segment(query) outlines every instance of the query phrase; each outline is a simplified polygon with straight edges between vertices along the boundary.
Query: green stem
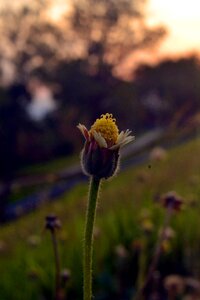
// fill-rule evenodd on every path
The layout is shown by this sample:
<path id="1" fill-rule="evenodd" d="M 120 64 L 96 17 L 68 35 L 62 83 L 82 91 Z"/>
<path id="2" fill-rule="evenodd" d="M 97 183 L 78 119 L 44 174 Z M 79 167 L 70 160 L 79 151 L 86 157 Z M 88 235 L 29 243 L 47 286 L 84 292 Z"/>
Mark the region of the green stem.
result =
<path id="1" fill-rule="evenodd" d="M 93 231 L 96 212 L 96 207 L 100 183 L 100 179 L 98 179 L 94 177 L 91 178 L 89 193 L 86 219 L 85 229 L 84 246 L 83 268 L 84 278 L 84 300 L 91 300 L 92 298 L 92 265 L 93 243 Z"/>
<path id="2" fill-rule="evenodd" d="M 139 254 L 139 272 L 137 280 L 137 288 L 138 286 L 137 290 L 140 290 L 143 285 L 145 278 L 146 261 L 147 251 L 147 238 L 145 235 L 143 239 L 142 247 Z"/>

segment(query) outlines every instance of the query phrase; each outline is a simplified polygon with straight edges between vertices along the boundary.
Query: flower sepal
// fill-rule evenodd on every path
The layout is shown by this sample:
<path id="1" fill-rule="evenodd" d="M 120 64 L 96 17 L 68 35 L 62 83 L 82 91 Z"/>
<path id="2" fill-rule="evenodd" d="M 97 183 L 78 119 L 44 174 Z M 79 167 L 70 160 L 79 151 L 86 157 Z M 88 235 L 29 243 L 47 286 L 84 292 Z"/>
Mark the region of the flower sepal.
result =
<path id="1" fill-rule="evenodd" d="M 95 176 L 96 178 L 103 179 L 101 178 L 107 179 L 112 176 L 115 175 L 118 169 L 119 159 L 119 150 L 111 150 L 107 148 L 103 148 L 99 147 L 99 146 L 95 140 L 91 141 L 93 142 L 88 142 L 86 141 L 83 149 L 81 155 L 81 160 L 82 168 L 85 174 L 89 176 Z"/>

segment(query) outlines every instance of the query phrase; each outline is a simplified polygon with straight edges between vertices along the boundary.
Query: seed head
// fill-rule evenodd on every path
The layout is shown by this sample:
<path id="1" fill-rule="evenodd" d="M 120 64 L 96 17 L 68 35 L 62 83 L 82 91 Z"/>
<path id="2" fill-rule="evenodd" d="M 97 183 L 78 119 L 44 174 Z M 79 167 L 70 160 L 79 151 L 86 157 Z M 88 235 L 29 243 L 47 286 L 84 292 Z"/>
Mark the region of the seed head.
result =
<path id="1" fill-rule="evenodd" d="M 54 215 L 49 215 L 47 216 L 46 217 L 46 226 L 45 224 L 46 229 L 48 229 L 52 231 L 56 229 L 59 229 L 61 227 L 61 223 L 58 217 Z"/>

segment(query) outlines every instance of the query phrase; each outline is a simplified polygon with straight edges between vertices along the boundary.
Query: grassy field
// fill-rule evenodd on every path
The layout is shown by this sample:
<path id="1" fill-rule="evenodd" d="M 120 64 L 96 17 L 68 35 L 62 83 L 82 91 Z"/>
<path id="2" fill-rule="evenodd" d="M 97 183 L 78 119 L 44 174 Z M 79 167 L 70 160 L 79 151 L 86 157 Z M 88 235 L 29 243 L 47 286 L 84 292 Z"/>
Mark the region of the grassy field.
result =
<path id="1" fill-rule="evenodd" d="M 166 158 L 161 161 L 151 160 L 136 168 L 131 168 L 121 173 L 110 181 L 103 182 L 97 215 L 94 251 L 95 299 L 114 299 L 117 292 L 117 283 L 120 277 L 120 272 L 119 249 L 123 249 L 126 257 L 131 258 L 131 270 L 127 267 L 128 286 L 134 288 L 137 272 L 137 257 L 134 246 L 145 237 L 141 227 L 140 217 L 144 209 L 149 211 L 154 230 L 148 237 L 149 249 L 146 254 L 146 262 L 150 260 L 153 247 L 157 238 L 158 231 L 163 222 L 164 210 L 155 200 L 156 196 L 172 190 L 184 197 L 185 203 L 183 210 L 173 217 L 171 224 L 175 232 L 175 236 L 169 248 L 163 256 L 159 265 L 163 273 L 183 272 L 182 274 L 191 274 L 196 277 L 200 275 L 200 206 L 199 202 L 200 190 L 200 139 L 194 139 L 188 143 L 177 147 L 167 152 Z M 61 219 L 62 228 L 58 233 L 60 254 L 63 268 L 68 268 L 71 272 L 71 279 L 67 286 L 68 299 L 79 300 L 82 294 L 82 270 L 81 263 L 84 222 L 87 194 L 87 184 L 80 184 L 69 193 L 54 203 L 43 206 L 37 211 L 32 213 L 13 223 L 1 227 L 0 232 L 0 299 L 5 300 L 26 300 L 53 299 L 54 270 L 52 246 L 49 232 L 45 231 L 45 216 L 52 213 L 56 214 Z"/>

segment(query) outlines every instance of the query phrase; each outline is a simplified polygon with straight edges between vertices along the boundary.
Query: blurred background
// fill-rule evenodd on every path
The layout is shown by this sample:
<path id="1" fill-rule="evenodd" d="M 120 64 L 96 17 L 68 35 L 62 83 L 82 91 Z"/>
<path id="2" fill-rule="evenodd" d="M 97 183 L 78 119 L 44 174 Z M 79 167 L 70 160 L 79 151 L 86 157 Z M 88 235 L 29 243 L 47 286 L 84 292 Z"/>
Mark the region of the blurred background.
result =
<path id="1" fill-rule="evenodd" d="M 139 141 L 136 147 L 130 148 L 126 153 L 130 160 L 124 166 L 141 161 L 141 156 L 136 156 L 149 147 L 150 143 L 159 141 L 168 147 L 180 140 L 197 135 L 200 122 L 200 66 L 199 62 L 200 46 L 200 2 L 193 0 L 188 1 L 134 0 L 31 0 L 20 0 L 16 1 L 0 0 L 0 142 L 0 201 L 1 207 L 0 222 L 10 221 L 32 210 L 50 199 L 56 199 L 82 178 L 78 162 L 78 156 L 83 144 L 83 140 L 76 127 L 79 122 L 89 127 L 100 114 L 108 112 L 113 114 L 121 130 L 128 128 L 133 131 Z"/>
<path id="2" fill-rule="evenodd" d="M 15 171 L 26 166 L 73 154 L 79 150 L 82 142 L 76 128 L 77 123 L 91 124 L 97 116 L 105 112 L 112 112 L 118 120 L 120 129 L 129 128 L 138 134 L 155 127 L 169 125 L 178 116 L 179 120 L 198 112 L 199 106 L 199 40 L 198 36 L 199 16 L 198 3 L 194 0 L 190 3 L 177 1 L 164 3 L 158 0 L 140 1 L 136 0 L 104 1 L 87 0 L 83 1 L 68 0 L 18 1 L 14 4 L 10 1 L 0 0 L 0 29 L 1 33 L 0 58 L 0 132 L 1 142 L 0 155 L 2 180 L 9 180 L 15 176 Z"/>

